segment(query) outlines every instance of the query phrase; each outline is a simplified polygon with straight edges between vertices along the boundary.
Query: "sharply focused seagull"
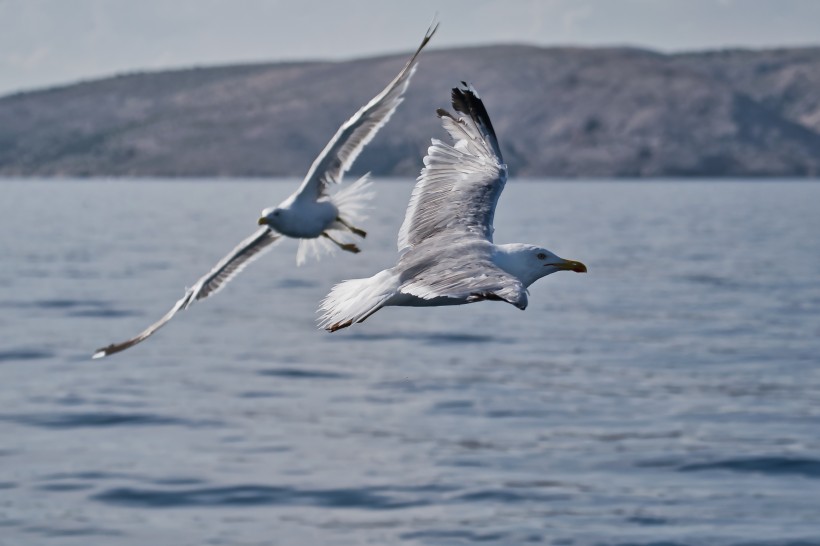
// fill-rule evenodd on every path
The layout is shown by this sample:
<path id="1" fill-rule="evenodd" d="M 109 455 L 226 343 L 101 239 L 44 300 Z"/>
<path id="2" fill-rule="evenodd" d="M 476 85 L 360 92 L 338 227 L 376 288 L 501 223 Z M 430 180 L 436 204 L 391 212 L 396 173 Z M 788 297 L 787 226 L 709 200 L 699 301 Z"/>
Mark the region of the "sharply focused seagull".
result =
<path id="1" fill-rule="evenodd" d="M 434 22 L 427 31 L 420 45 L 399 73 L 384 89 L 343 124 L 312 164 L 301 185 L 294 193 L 277 206 L 264 209 L 257 223 L 264 226 L 239 244 L 191 287 L 163 317 L 134 338 L 98 349 L 91 358 L 99 358 L 127 349 L 146 339 L 163 326 L 179 311 L 219 291 L 243 269 L 284 237 L 298 238 L 300 242 L 296 263 L 301 264 L 311 250 L 318 258 L 319 250 L 331 250 L 336 246 L 346 251 L 358 253 L 359 249 L 355 244 L 339 240 L 351 233 L 364 238 L 366 233 L 352 224 L 359 218 L 363 205 L 372 195 L 368 190 L 368 174 L 334 195 L 327 194 L 329 187 L 340 182 L 364 147 L 387 121 L 403 100 L 403 96 L 416 69 L 418 55 L 435 33 L 438 25 Z"/>
<path id="2" fill-rule="evenodd" d="M 587 272 L 586 266 L 580 262 L 563 259 L 546 249 L 526 244 L 496 245 L 492 243 L 494 210 L 507 178 L 507 172 L 489 116 L 476 90 L 462 81 L 463 87 L 452 89 L 452 104 L 459 117 L 441 109 L 436 110 L 443 126 L 455 142 L 452 146 L 433 138 L 412 195 L 398 237 L 398 247 L 401 255 L 396 266 L 382 271 L 370 278 L 348 280 L 336 285 L 321 304 L 320 326 L 332 332 L 363 321 L 385 306 L 435 306 L 464 304 L 485 300 L 505 301 L 523 310 L 527 305 L 527 287 L 540 278 L 558 271 Z"/>

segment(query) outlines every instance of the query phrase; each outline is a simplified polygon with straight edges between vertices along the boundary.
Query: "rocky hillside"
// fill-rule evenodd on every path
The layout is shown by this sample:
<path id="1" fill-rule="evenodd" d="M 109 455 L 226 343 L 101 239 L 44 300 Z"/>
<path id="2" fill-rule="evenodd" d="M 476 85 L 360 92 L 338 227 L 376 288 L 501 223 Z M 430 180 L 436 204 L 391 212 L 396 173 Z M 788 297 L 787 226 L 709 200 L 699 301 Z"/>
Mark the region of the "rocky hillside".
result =
<path id="1" fill-rule="evenodd" d="M 440 106 L 449 106 L 449 89 L 463 79 L 474 83 L 485 100 L 513 176 L 820 176 L 820 48 L 721 51 L 670 55 L 629 48 L 543 48 L 519 46 L 490 46 L 473 48 L 425 51 L 404 104 L 359 159 L 353 171 L 389 175 L 416 176 L 430 138 L 444 136 L 433 111 Z M 402 55 L 334 63 L 278 63 L 131 74 L 0 98 L 0 175 L 145 176 L 301 176 L 341 123 L 387 83 L 407 59 Z"/>

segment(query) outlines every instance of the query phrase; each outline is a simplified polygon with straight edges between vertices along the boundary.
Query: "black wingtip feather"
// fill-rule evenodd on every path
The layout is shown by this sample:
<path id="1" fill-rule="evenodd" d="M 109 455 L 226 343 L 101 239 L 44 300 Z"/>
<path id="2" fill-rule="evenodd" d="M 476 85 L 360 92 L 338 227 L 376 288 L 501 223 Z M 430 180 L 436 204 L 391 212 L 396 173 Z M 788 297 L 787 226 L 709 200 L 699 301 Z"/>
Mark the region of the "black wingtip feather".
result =
<path id="1" fill-rule="evenodd" d="M 437 14 L 436 14 L 430 24 L 421 43 L 414 54 L 408 62 L 406 66 L 410 66 L 415 60 L 421 51 L 429 42 L 437 31 L 439 24 L 437 20 Z"/>
<path id="2" fill-rule="evenodd" d="M 452 105 L 455 110 L 470 117 L 475 120 L 476 124 L 486 132 L 485 136 L 490 137 L 495 146 L 497 146 L 497 138 L 488 113 L 483 103 L 476 90 L 466 82 L 461 81 L 463 88 L 453 88 L 451 93 Z"/>
<path id="3" fill-rule="evenodd" d="M 424 42 L 422 45 L 425 45 L 433 36 L 436 32 L 440 24 L 438 20 L 438 13 L 436 13 L 431 21 L 431 22 L 425 35 Z"/>

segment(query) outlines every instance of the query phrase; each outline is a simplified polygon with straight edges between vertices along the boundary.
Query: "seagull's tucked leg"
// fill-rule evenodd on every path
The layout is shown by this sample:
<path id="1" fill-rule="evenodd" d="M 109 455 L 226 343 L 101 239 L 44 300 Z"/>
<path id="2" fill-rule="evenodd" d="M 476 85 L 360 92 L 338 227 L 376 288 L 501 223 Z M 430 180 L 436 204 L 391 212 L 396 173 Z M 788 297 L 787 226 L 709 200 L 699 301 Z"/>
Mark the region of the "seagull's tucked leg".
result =
<path id="1" fill-rule="evenodd" d="M 343 226 L 356 235 L 362 238 L 365 238 L 367 234 L 365 231 L 355 227 L 351 225 L 340 217 L 336 217 L 336 221 Z"/>
<path id="2" fill-rule="evenodd" d="M 341 231 L 349 231 L 362 238 L 366 238 L 366 232 L 352 225 L 362 222 L 366 219 L 365 211 L 368 207 L 370 200 L 374 195 L 371 189 L 372 183 L 367 173 L 349 186 L 335 193 L 331 198 L 338 211 L 337 216 L 332 227 Z"/>
<path id="3" fill-rule="evenodd" d="M 343 250 L 354 253 L 359 253 L 360 249 L 354 244 L 350 243 L 345 244 L 335 240 L 327 232 L 323 232 L 322 236 L 328 239 L 334 243 L 338 246 Z"/>

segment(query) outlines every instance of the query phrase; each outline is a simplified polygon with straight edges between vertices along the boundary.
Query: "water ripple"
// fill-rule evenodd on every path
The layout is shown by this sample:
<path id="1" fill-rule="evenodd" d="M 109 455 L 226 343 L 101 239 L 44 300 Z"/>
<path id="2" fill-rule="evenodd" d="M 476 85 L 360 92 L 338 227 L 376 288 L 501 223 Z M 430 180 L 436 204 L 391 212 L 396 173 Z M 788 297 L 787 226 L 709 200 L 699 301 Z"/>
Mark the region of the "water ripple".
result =
<path id="1" fill-rule="evenodd" d="M 741 472 L 749 472 L 774 475 L 799 475 L 812 478 L 820 478 L 820 460 L 805 458 L 775 457 L 739 458 L 704 463 L 696 463 L 680 466 L 679 470 L 685 472 L 697 471 L 726 470 Z"/>
<path id="2" fill-rule="evenodd" d="M 733 545 L 734 546 L 820 546 L 820 540 L 788 540 L 782 541 L 777 540 L 773 541 L 746 542 Z"/>
<path id="3" fill-rule="evenodd" d="M 0 308 L 21 309 L 33 309 L 47 311 L 61 311 L 65 316 L 79 318 L 87 317 L 92 318 L 115 318 L 142 315 L 134 310 L 121 310 L 113 307 L 113 302 L 98 300 L 60 299 L 47 299 L 31 301 L 0 301 Z"/>
<path id="4" fill-rule="evenodd" d="M 486 489 L 463 494 L 456 497 L 456 500 L 463 502 L 488 502 L 508 504 L 523 502 L 552 502 L 556 501 L 569 500 L 572 496 L 565 494 L 554 494 L 550 495 L 528 491 L 515 491 L 500 489 Z"/>
<path id="5" fill-rule="evenodd" d="M 176 477 L 171 477 L 167 478 L 156 479 L 151 482 L 157 485 L 172 486 L 200 485 L 206 483 L 204 480 L 198 478 Z"/>
<path id="6" fill-rule="evenodd" d="M 138 508 L 163 508 L 205 506 L 273 506 L 277 505 L 326 507 L 333 508 L 358 508 L 376 510 L 385 510 L 423 506 L 429 504 L 430 500 L 415 499 L 411 500 L 396 498 L 395 493 L 402 490 L 382 487 L 323 489 L 304 489 L 282 486 L 240 485 L 234 486 L 181 489 L 175 490 L 121 487 L 109 489 L 90 497 L 94 500 L 109 504 Z"/>
<path id="7" fill-rule="evenodd" d="M 414 341 L 431 345 L 471 344 L 480 343 L 497 343 L 512 342 L 512 340 L 485 335 L 461 333 L 443 333 L 415 332 L 397 331 L 388 333 L 376 333 L 356 332 L 347 334 L 344 338 L 340 336 L 336 339 L 342 340 L 342 339 L 362 341 L 384 341 L 403 340 Z"/>
<path id="8" fill-rule="evenodd" d="M 140 316 L 143 314 L 132 310 L 123 310 L 108 308 L 104 308 L 100 309 L 86 309 L 68 312 L 66 316 L 77 318 L 118 318 L 134 316 Z"/>
<path id="9" fill-rule="evenodd" d="M 137 480 L 141 479 L 138 475 L 125 473 L 120 473 L 96 471 L 82 471 L 78 472 L 65 472 L 50 474 L 43 477 L 43 480 L 47 481 L 54 480 L 91 480 L 124 479 L 132 479 Z"/>
<path id="10" fill-rule="evenodd" d="M 286 278 L 277 282 L 277 288 L 283 289 L 306 288 L 312 288 L 318 286 L 317 282 L 304 279 L 290 278 Z"/>
<path id="11" fill-rule="evenodd" d="M 701 273 L 701 274 L 682 275 L 682 280 L 696 284 L 700 284 L 711 287 L 723 289 L 733 289 L 737 290 L 742 288 L 745 286 L 734 278 L 730 278 L 722 276 Z"/>
<path id="12" fill-rule="evenodd" d="M 351 377 L 350 374 L 316 369 L 288 368 L 272 368 L 257 371 L 258 375 L 280 377 L 292 379 L 342 379 Z"/>
<path id="13" fill-rule="evenodd" d="M 94 487 L 90 484 L 82 483 L 64 483 L 53 483 L 42 485 L 37 487 L 38 490 L 54 492 L 62 492 L 84 490 Z"/>
<path id="14" fill-rule="evenodd" d="M 122 532 L 113 530 L 90 527 L 60 527 L 56 525 L 47 527 L 43 526 L 37 526 L 27 527 L 25 531 L 33 534 L 37 534 L 48 537 L 61 537 L 100 536 L 123 536 Z"/>
<path id="15" fill-rule="evenodd" d="M 246 391 L 238 394 L 240 398 L 252 399 L 263 398 L 280 398 L 290 396 L 283 393 L 271 391 Z"/>
<path id="16" fill-rule="evenodd" d="M 637 543 L 630 542 L 628 543 L 621 543 L 615 544 L 612 546 L 690 546 L 684 543 L 665 541 L 658 541 L 660 542 Z"/>
<path id="17" fill-rule="evenodd" d="M 44 300 L 38 300 L 30 302 L 8 302 L 3 305 L 6 305 L 21 308 L 30 307 L 42 309 L 69 309 L 95 307 L 105 307 L 110 305 L 110 302 L 99 300 L 86 300 L 64 299 L 46 299 Z"/>
<path id="18" fill-rule="evenodd" d="M 668 524 L 668 520 L 664 518 L 655 517 L 651 516 L 633 516 L 626 519 L 627 522 L 636 524 L 644 526 L 657 526 L 664 525 Z"/>
<path id="19" fill-rule="evenodd" d="M 506 537 L 499 533 L 478 533 L 473 531 L 461 530 L 425 530 L 401 534 L 401 538 L 406 540 L 433 539 L 437 541 L 446 540 L 456 540 L 461 543 L 497 541 Z"/>
<path id="20" fill-rule="evenodd" d="M 21 348 L 19 349 L 8 349 L 0 350 L 0 362 L 47 359 L 56 356 L 56 353 L 40 349 L 33 349 Z"/>
<path id="21" fill-rule="evenodd" d="M 27 426 L 55 429 L 66 429 L 96 427 L 142 426 L 160 426 L 173 425 L 191 427 L 213 426 L 219 424 L 212 421 L 197 421 L 180 418 L 143 413 L 82 412 L 84 413 L 42 413 L 20 414 L 6 414 L 0 415 L 0 421 L 5 421 Z"/>

